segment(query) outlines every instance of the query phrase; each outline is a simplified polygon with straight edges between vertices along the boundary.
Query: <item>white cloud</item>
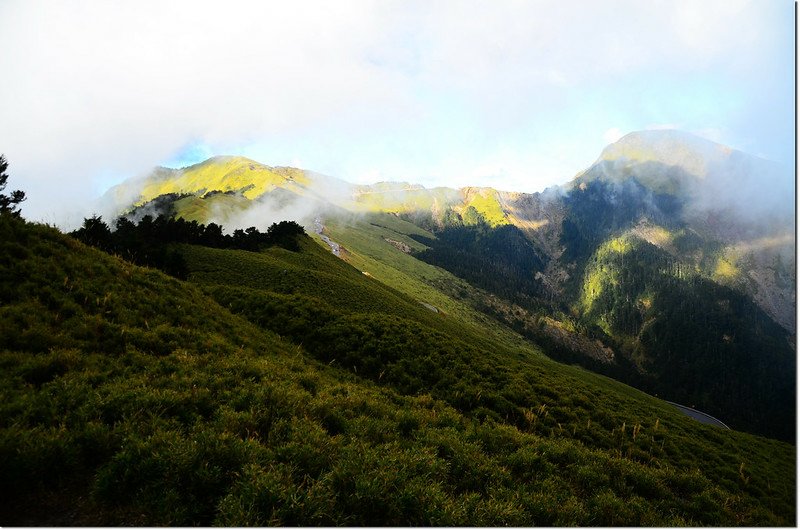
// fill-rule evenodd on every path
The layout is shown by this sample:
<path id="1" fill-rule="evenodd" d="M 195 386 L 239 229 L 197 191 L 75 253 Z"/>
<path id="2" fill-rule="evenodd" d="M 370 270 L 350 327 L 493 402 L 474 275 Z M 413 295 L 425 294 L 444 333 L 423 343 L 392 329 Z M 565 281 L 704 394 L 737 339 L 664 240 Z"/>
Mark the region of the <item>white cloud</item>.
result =
<path id="1" fill-rule="evenodd" d="M 615 142 L 619 140 L 625 133 L 618 128 L 614 127 L 609 129 L 603 134 L 603 138 L 606 143 L 610 144 Z"/>
<path id="2" fill-rule="evenodd" d="M 682 128 L 680 124 L 670 123 L 658 123 L 656 124 L 650 124 L 645 127 L 646 130 L 665 130 L 680 129 Z"/>
<path id="3" fill-rule="evenodd" d="M 33 0 L 0 2 L 0 73 L 0 149 L 11 161 L 12 185 L 29 191 L 25 213 L 35 218 L 60 219 L 69 210 L 86 213 L 86 197 L 97 194 L 115 178 L 138 174 L 172 158 L 191 141 L 218 146 L 288 145 L 284 160 L 260 160 L 268 164 L 288 163 L 294 158 L 316 166 L 350 167 L 365 140 L 384 139 L 387 154 L 400 139 L 408 152 L 432 152 L 428 157 L 398 159 L 370 160 L 382 173 L 417 180 L 433 175 L 454 179 L 451 159 L 464 158 L 476 167 L 498 167 L 497 179 L 508 178 L 506 189 L 529 175 L 565 180 L 573 175 L 549 176 L 572 166 L 560 160 L 547 162 L 551 145 L 535 143 L 551 129 L 570 126 L 561 136 L 595 142 L 597 127 L 584 133 L 577 122 L 566 124 L 556 116 L 593 93 L 595 85 L 627 87 L 627 81 L 658 69 L 681 76 L 717 68 L 743 70 L 774 49 L 768 19 L 758 2 L 704 1 L 655 1 L 645 5 L 636 0 L 573 3 L 553 0 L 408 2 L 374 1 L 213 2 L 180 0 L 123 2 Z M 501 152 L 490 146 L 481 151 L 481 140 L 513 137 L 516 150 Z M 468 140 L 431 142 L 433 124 L 439 137 Z M 319 140 L 319 130 L 344 141 Z M 317 136 L 313 154 L 306 139 Z M 476 174 L 461 164 L 459 175 Z M 588 164 L 597 153 L 581 155 Z"/>
<path id="4" fill-rule="evenodd" d="M 691 133 L 696 135 L 718 143 L 724 143 L 727 135 L 723 129 L 716 127 L 708 127 L 704 128 L 690 131 Z"/>

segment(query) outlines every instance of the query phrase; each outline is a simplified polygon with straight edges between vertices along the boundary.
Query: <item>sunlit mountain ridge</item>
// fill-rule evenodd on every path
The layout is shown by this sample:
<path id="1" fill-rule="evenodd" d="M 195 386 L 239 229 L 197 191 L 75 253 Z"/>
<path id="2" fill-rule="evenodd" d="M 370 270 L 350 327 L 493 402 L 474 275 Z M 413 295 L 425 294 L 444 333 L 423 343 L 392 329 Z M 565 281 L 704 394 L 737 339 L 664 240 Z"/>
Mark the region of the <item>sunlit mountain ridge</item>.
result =
<path id="1" fill-rule="evenodd" d="M 711 265 L 706 252 L 683 255 L 715 280 L 745 292 L 785 328 L 794 330 L 794 291 L 783 284 L 794 282 L 794 219 L 793 178 L 777 164 L 685 132 L 673 130 L 650 130 L 630 133 L 604 149 L 593 165 L 565 184 L 536 194 L 502 191 L 487 187 L 433 188 L 406 182 L 384 182 L 371 185 L 358 185 L 303 169 L 268 166 L 244 157 L 220 156 L 180 169 L 158 168 L 144 178 L 132 179 L 110 189 L 105 198 L 123 210 L 142 205 L 165 194 L 191 195 L 178 204 L 178 214 L 202 222 L 215 221 L 230 229 L 247 223 L 263 227 L 286 216 L 310 226 L 316 216 L 334 206 L 354 213 L 381 212 L 403 215 L 427 226 L 443 227 L 454 220 L 473 225 L 480 219 L 491 226 L 513 225 L 521 229 L 552 260 L 558 260 L 563 252 L 564 197 L 597 180 L 611 185 L 609 198 L 634 181 L 640 189 L 638 193 L 645 202 L 661 201 L 627 227 L 632 233 L 673 254 L 678 253 L 671 230 L 679 224 L 705 240 L 718 242 Z M 558 294 L 568 273 L 564 267 L 557 267 L 542 276 Z"/>

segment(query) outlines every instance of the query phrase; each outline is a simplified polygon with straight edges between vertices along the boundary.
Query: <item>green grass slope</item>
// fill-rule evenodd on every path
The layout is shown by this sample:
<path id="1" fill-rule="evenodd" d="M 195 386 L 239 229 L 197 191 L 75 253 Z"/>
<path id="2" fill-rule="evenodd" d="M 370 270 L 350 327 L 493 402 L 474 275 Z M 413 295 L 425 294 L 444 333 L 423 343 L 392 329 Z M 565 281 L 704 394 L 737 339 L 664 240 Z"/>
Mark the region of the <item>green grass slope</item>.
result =
<path id="1" fill-rule="evenodd" d="M 196 221 L 199 223 L 206 224 L 217 219 L 223 211 L 228 216 L 243 212 L 251 205 L 251 201 L 240 194 L 231 194 L 219 193 L 202 197 L 194 195 L 187 196 L 175 201 L 172 207 L 178 216 L 188 221 Z"/>
<path id="2" fill-rule="evenodd" d="M 453 335 L 459 324 L 417 308 L 417 302 L 323 255 L 307 241 L 297 254 L 274 248 L 245 262 L 244 252 L 187 248 L 193 282 L 182 282 L 90 249 L 56 231 L 1 216 L 0 231 L 0 525 L 488 525 L 794 525 L 794 447 L 782 443 L 696 424 L 656 401 L 613 381 L 531 357 L 512 362 L 508 350 L 477 351 L 468 336 Z M 455 384 L 451 392 L 419 367 L 436 369 Z"/>
<path id="3" fill-rule="evenodd" d="M 532 344 L 489 317 L 473 308 L 474 301 L 490 296 L 447 271 L 424 262 L 398 248 L 398 243 L 405 245 L 410 252 L 422 251 L 428 248 L 411 236 L 434 237 L 431 233 L 407 221 L 390 214 L 370 214 L 361 218 L 347 219 L 332 217 L 325 220 L 327 233 L 345 248 L 344 259 L 356 268 L 385 284 L 409 296 L 418 302 L 429 304 L 468 327 L 478 328 L 480 336 L 489 336 L 508 347 L 512 347 L 526 355 L 543 355 Z"/>
<path id="4" fill-rule="evenodd" d="M 715 480 L 734 488 L 734 473 L 747 467 L 742 454 L 703 446 L 710 440 L 725 444 L 725 438 L 784 448 L 792 461 L 792 446 L 700 425 L 678 414 L 670 406 L 616 382 L 576 368 L 560 365 L 540 356 L 519 356 L 517 351 L 485 336 L 478 347 L 469 328 L 444 316 L 419 314 L 414 300 L 392 304 L 384 314 L 370 298 L 342 299 L 335 289 L 281 285 L 277 291 L 264 278 L 277 274 L 290 276 L 310 273 L 309 268 L 318 267 L 317 278 L 324 272 L 328 283 L 351 275 L 366 284 L 373 282 L 333 257 L 316 263 L 306 256 L 287 259 L 290 253 L 278 248 L 250 258 L 238 268 L 233 281 L 229 272 L 234 263 L 248 259 L 197 247 L 187 254 L 190 267 L 198 270 L 189 279 L 206 284 L 206 290 L 221 303 L 264 328 L 278 332 L 316 358 L 404 394 L 430 393 L 434 399 L 441 399 L 473 421 L 511 426 L 519 432 L 529 432 L 605 451 L 620 458 L 660 468 L 668 461 L 681 462 L 680 466 L 713 476 L 727 468 L 728 477 L 716 476 Z M 653 432 L 641 439 L 640 430 L 649 424 L 655 432 L 670 432 L 660 447 Z M 794 483 L 790 466 L 784 469 L 789 485 Z M 239 274 L 250 275 L 243 290 Z M 313 255 L 319 249 L 307 248 Z M 220 271 L 210 276 L 208 270 Z"/>

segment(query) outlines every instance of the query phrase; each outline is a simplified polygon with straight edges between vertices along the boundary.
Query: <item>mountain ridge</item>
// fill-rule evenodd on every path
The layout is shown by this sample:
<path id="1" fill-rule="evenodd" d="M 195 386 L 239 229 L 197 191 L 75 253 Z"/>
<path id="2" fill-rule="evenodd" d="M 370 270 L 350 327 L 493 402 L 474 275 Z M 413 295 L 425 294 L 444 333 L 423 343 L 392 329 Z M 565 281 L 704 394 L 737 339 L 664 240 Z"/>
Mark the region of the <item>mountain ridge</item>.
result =
<path id="1" fill-rule="evenodd" d="M 728 161 L 733 151 L 715 143 L 673 131 L 650 131 L 629 134 L 606 148 L 596 162 L 567 185 L 531 194 L 499 191 L 489 187 L 431 188 L 400 181 L 357 186 L 331 177 L 334 187 L 318 186 L 320 176 L 304 170 L 286 169 L 285 174 L 302 174 L 302 190 L 285 180 L 255 197 L 247 195 L 237 174 L 227 183 L 226 165 L 232 160 L 248 175 L 249 161 L 223 157 L 216 186 L 225 181 L 223 190 L 211 190 L 215 185 L 194 180 L 195 194 L 167 200 L 165 213 L 230 227 L 262 226 L 288 216 L 324 232 L 346 261 L 377 265 L 375 260 L 393 262 L 392 251 L 409 255 L 403 266 L 415 269 L 413 262 L 421 260 L 446 270 L 485 294 L 468 296 L 469 304 L 538 343 L 550 343 L 553 356 L 578 362 L 653 392 L 665 392 L 674 401 L 689 400 L 734 426 L 769 430 L 771 421 L 733 408 L 720 408 L 708 397 L 715 370 L 723 370 L 726 356 L 741 356 L 737 370 L 744 370 L 745 363 L 760 363 L 757 352 L 779 351 L 777 365 L 791 364 L 795 325 L 794 240 L 785 221 L 771 224 L 746 217 L 731 223 L 731 209 L 701 203 L 695 190 L 720 177 L 716 161 L 706 167 L 696 162 L 703 150 Z M 386 214 L 408 222 L 404 239 L 395 234 L 382 235 L 380 244 L 366 243 L 371 223 L 389 224 Z M 398 269 L 384 268 L 380 271 L 361 269 L 400 290 L 412 278 Z M 694 342 L 683 345 L 684 353 L 675 358 L 663 340 L 681 342 L 679 326 L 694 329 Z M 671 373 L 673 363 L 695 366 L 704 374 L 696 380 Z M 725 381 L 722 392 L 746 395 L 732 373 Z M 743 333 L 737 330 L 745 314 L 761 324 Z M 690 303 L 688 322 L 671 309 Z M 779 377 L 770 366 L 755 386 L 769 388 L 768 372 Z M 705 330 L 693 324 L 704 320 L 703 311 L 713 315 Z M 663 382 L 665 377 L 682 383 L 679 392 Z M 719 305 L 709 305 L 695 294 L 703 292 Z M 785 408 L 777 395 L 770 394 L 775 407 Z M 783 381 L 779 392 L 789 392 L 790 381 Z M 618 247 L 626 251 L 609 254 L 606 249 Z M 410 226 L 421 228 L 425 233 L 408 232 Z M 139 208 L 139 215 L 160 211 Z M 765 319 L 777 322 L 784 330 L 773 327 Z M 656 147 L 641 148 L 655 138 Z M 363 261 L 365 251 L 374 260 Z M 637 157 L 622 156 L 634 150 Z"/>
<path id="2" fill-rule="evenodd" d="M 459 189 L 439 186 L 428 189 L 421 185 L 402 181 L 359 185 L 297 168 L 271 167 L 240 156 L 220 156 L 180 169 L 156 169 L 149 185 L 146 177 L 115 186 L 106 195 L 127 198 L 118 204 L 141 205 L 164 193 L 184 193 L 202 196 L 211 191 L 239 194 L 247 200 L 267 197 L 271 190 L 281 189 L 289 192 L 279 208 L 284 215 L 292 215 L 292 207 L 284 208 L 284 203 L 300 203 L 306 197 L 355 212 L 383 211 L 407 216 L 442 227 L 454 216 L 473 222 L 479 218 L 494 226 L 509 224 L 517 226 L 557 261 L 561 255 L 562 197 L 594 180 L 603 180 L 617 186 L 636 181 L 662 205 L 672 209 L 656 220 L 656 224 L 668 218 L 682 222 L 705 238 L 723 243 L 725 256 L 714 269 L 727 270 L 734 274 L 717 275 L 717 279 L 744 290 L 787 329 L 794 331 L 794 294 L 781 289 L 771 273 L 777 255 L 790 270 L 794 261 L 794 213 L 789 195 L 776 191 L 765 199 L 755 200 L 766 187 L 759 180 L 777 164 L 678 130 L 647 130 L 631 132 L 605 148 L 595 162 L 564 185 L 532 194 L 497 190 L 489 187 L 464 186 Z M 216 220 L 226 226 L 237 220 L 223 216 L 218 219 L 199 217 L 199 221 Z M 728 186 L 723 181 L 731 175 L 742 177 L 742 181 Z M 301 207 L 306 216 L 305 223 L 309 227 L 314 214 Z M 202 179 L 206 168 L 212 168 L 213 178 Z"/>

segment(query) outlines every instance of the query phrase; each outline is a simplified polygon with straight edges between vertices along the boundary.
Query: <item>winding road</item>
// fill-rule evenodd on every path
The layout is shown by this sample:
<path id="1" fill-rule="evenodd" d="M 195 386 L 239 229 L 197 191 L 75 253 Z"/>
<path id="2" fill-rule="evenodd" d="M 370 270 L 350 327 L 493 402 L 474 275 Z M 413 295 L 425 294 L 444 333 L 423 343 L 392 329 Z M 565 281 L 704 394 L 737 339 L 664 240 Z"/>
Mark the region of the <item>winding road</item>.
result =
<path id="1" fill-rule="evenodd" d="M 672 402 L 664 400 L 667 403 L 677 408 L 686 415 L 702 423 L 721 427 L 730 430 L 728 426 L 716 418 L 700 411 Z"/>
<path id="2" fill-rule="evenodd" d="M 314 221 L 314 230 L 326 244 L 330 247 L 332 252 L 335 256 L 340 257 L 340 245 L 331 240 L 329 237 L 323 234 L 324 226 L 322 222 L 320 217 L 316 217 Z"/>

